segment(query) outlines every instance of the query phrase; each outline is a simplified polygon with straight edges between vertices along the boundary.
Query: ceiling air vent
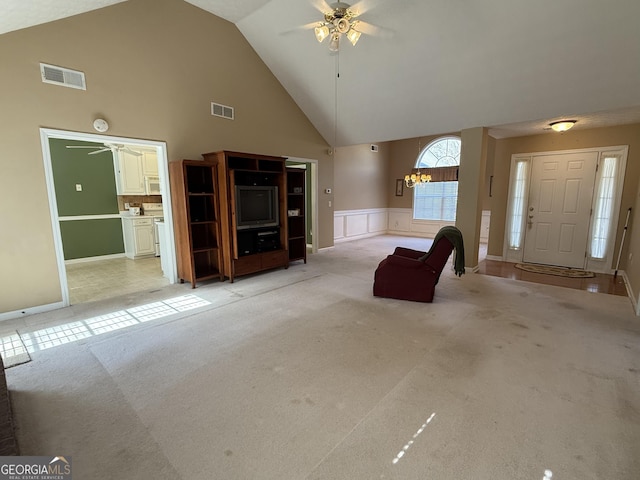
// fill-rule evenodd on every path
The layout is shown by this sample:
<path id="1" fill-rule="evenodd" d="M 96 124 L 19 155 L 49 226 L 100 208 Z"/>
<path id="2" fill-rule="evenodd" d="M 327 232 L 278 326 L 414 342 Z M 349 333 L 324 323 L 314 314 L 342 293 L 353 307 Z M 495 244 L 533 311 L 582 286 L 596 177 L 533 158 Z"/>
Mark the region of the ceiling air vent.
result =
<path id="1" fill-rule="evenodd" d="M 212 102 L 211 105 L 211 114 L 214 116 L 220 117 L 233 120 L 234 118 L 234 108 L 216 103 Z"/>
<path id="2" fill-rule="evenodd" d="M 42 80 L 45 83 L 49 83 L 76 89 L 86 90 L 85 76 L 83 72 L 68 69 L 51 65 L 41 63 L 40 65 Z"/>

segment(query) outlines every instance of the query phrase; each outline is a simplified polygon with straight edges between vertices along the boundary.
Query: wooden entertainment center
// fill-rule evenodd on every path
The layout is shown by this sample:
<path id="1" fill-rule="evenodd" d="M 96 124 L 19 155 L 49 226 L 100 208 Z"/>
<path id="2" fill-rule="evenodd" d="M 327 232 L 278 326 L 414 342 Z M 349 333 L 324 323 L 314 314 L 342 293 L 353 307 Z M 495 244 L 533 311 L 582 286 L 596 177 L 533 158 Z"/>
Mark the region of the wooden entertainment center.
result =
<path id="1" fill-rule="evenodd" d="M 304 178 L 301 182 L 296 173 L 290 174 L 295 187 L 295 194 L 288 195 L 287 184 L 288 173 L 285 164 L 285 158 L 227 151 L 203 153 L 204 161 L 186 160 L 170 163 L 170 168 L 178 267 L 178 275 L 181 281 L 190 281 L 194 289 L 197 281 L 219 277 L 233 282 L 235 277 L 278 267 L 288 268 L 290 260 L 306 259 L 306 242 L 299 226 L 295 228 L 295 238 L 289 237 L 289 223 L 288 200 L 290 196 L 295 199 L 295 210 L 304 222 L 304 204 L 298 198 L 304 198 Z M 295 250 L 290 252 L 291 245 Z"/>

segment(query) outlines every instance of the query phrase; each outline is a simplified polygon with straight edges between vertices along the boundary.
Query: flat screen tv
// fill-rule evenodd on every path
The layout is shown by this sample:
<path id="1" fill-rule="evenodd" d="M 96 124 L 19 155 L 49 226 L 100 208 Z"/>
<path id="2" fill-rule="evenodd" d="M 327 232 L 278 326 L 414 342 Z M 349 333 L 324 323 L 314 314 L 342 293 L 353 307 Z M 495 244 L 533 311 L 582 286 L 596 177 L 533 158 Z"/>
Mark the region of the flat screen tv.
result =
<path id="1" fill-rule="evenodd" d="M 279 217 L 278 186 L 250 186 L 236 185 L 236 225 L 239 230 L 244 229 L 275 226 L 279 226 Z"/>

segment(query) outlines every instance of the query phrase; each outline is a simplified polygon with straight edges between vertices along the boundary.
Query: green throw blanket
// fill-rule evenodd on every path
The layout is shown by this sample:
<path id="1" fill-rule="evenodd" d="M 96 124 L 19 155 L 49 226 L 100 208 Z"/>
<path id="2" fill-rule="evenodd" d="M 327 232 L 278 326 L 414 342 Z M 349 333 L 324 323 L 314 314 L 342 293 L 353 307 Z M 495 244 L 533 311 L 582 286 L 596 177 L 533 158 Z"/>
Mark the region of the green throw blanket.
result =
<path id="1" fill-rule="evenodd" d="M 454 258 L 453 262 L 455 274 L 459 276 L 465 273 L 464 264 L 465 266 L 464 249 L 463 238 L 459 229 L 454 226 L 446 226 L 441 228 L 434 238 L 432 245 L 428 252 L 423 256 L 418 259 L 424 261 L 430 254 L 441 237 L 444 237 L 451 242 L 454 248 Z"/>

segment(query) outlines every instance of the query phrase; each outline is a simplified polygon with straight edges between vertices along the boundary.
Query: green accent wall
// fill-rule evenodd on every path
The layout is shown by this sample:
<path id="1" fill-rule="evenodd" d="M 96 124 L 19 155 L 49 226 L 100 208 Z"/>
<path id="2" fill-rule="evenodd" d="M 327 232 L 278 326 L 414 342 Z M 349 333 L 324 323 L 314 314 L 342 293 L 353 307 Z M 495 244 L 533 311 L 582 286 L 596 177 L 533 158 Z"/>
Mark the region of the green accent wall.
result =
<path id="1" fill-rule="evenodd" d="M 59 216 L 118 214 L 118 206 L 113 157 L 111 151 L 88 155 L 94 150 L 87 148 L 70 149 L 66 146 L 93 146 L 99 148 L 104 144 L 60 139 L 49 139 L 54 183 Z M 83 187 L 81 192 L 76 191 L 76 183 Z"/>
<path id="2" fill-rule="evenodd" d="M 60 222 L 60 226 L 65 260 L 123 253 L 124 253 L 124 246 L 122 230 L 122 221 L 119 217 L 118 218 L 105 219 L 70 221 L 64 221 Z"/>
<path id="3" fill-rule="evenodd" d="M 108 215 L 119 214 L 113 158 L 111 151 L 88 155 L 92 148 L 67 148 L 67 146 L 87 146 L 102 148 L 104 144 L 60 139 L 49 139 L 51 159 L 58 214 L 60 217 L 87 215 Z M 117 218 L 59 221 L 65 260 L 125 253 L 121 220 Z M 76 189 L 76 183 L 83 187 L 79 193 Z"/>

